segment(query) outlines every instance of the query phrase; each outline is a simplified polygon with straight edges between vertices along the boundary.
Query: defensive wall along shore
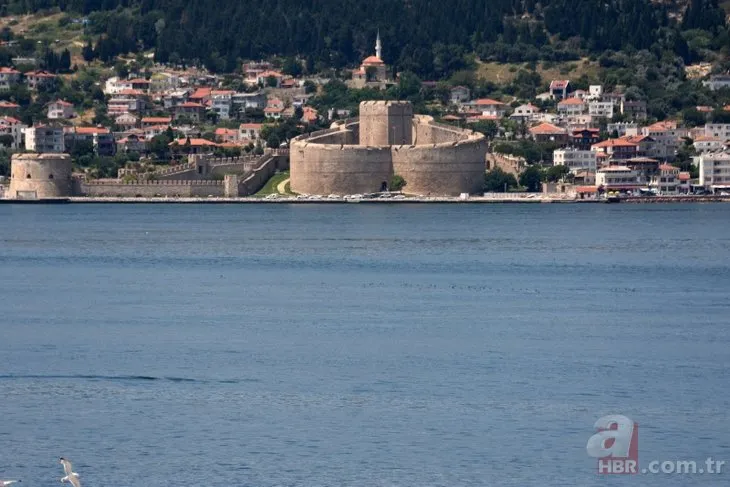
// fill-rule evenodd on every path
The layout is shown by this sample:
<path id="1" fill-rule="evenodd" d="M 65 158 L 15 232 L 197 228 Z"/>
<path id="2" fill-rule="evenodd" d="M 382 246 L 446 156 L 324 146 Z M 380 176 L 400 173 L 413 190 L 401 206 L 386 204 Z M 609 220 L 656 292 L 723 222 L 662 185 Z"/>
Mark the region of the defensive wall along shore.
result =
<path id="1" fill-rule="evenodd" d="M 359 119 L 337 123 L 330 129 L 298 137 L 291 142 L 291 190 L 299 194 L 340 195 L 377 192 L 390 183 L 393 175 L 400 175 L 406 182 L 404 193 L 429 196 L 457 196 L 463 193 L 476 193 L 481 191 L 484 178 L 487 144 L 483 134 L 435 123 L 432 117 L 412 114 L 410 104 L 403 102 L 363 102 L 360 107 L 361 115 Z"/>
<path id="2" fill-rule="evenodd" d="M 271 150 L 260 156 L 248 156 L 233 158 L 194 157 L 190 162 L 161 168 L 152 173 L 138 173 L 134 170 L 120 171 L 120 179 L 86 179 L 82 177 L 72 177 L 72 167 L 71 156 L 64 154 L 38 154 L 30 153 L 13 155 L 10 185 L 4 197 L 10 200 L 34 200 L 76 197 L 158 198 L 171 197 L 232 197 L 246 196 L 256 193 L 276 171 L 288 168 L 288 150 Z M 136 177 L 127 179 L 128 174 Z"/>

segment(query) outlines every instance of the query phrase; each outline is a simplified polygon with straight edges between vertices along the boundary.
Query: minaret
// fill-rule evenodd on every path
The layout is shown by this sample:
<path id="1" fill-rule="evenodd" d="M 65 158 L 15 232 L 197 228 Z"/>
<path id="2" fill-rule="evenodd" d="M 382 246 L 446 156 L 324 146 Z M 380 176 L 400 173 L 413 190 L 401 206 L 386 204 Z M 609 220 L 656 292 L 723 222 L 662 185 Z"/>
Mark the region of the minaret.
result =
<path id="1" fill-rule="evenodd" d="M 377 57 L 382 60 L 382 46 L 379 32 L 379 28 L 378 30 L 375 49 L 376 53 L 376 57 Z"/>

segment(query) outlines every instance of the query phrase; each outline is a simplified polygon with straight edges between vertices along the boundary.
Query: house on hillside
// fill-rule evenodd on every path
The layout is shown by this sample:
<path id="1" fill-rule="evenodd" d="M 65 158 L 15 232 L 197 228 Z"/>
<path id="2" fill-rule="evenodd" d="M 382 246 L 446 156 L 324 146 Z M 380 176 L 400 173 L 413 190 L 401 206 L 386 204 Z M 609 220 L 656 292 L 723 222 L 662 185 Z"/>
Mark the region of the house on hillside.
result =
<path id="1" fill-rule="evenodd" d="M 72 103 L 67 102 L 59 99 L 55 101 L 48 104 L 47 109 L 47 119 L 69 119 L 74 117 L 74 107 Z"/>
<path id="2" fill-rule="evenodd" d="M 197 123 L 205 119 L 206 107 L 202 104 L 190 101 L 176 106 L 172 108 L 173 115 L 175 120 L 179 120 L 182 118 L 186 118 L 195 123 Z"/>
<path id="3" fill-rule="evenodd" d="M 537 142 L 547 143 L 550 142 L 557 143 L 563 145 L 567 145 L 568 141 L 568 133 L 566 129 L 557 126 L 549 123 L 542 123 L 529 129 L 530 136 Z"/>
<path id="4" fill-rule="evenodd" d="M 460 105 L 465 103 L 469 101 L 471 97 L 471 93 L 469 88 L 465 86 L 456 86 L 450 89 L 449 96 L 449 100 L 451 105 Z"/>
<path id="5" fill-rule="evenodd" d="M 57 79 L 56 75 L 47 71 L 43 70 L 39 70 L 37 71 L 30 71 L 25 74 L 25 79 L 27 86 L 31 89 L 37 89 L 41 87 L 45 87 L 50 86 L 56 83 Z"/>
<path id="6" fill-rule="evenodd" d="M 630 159 L 637 156 L 638 148 L 638 144 L 622 139 L 608 139 L 608 140 L 594 144 L 590 149 L 598 153 L 599 158 L 611 161 L 620 161 Z M 602 153 L 604 157 L 600 157 Z"/>
<path id="7" fill-rule="evenodd" d="M 138 123 L 138 119 L 136 115 L 129 113 L 125 113 L 127 114 L 122 114 L 116 117 L 114 120 L 115 125 L 119 127 L 122 131 L 127 131 L 137 127 Z"/>
<path id="8" fill-rule="evenodd" d="M 721 89 L 730 87 L 730 74 L 722 74 L 720 75 L 712 75 L 709 79 L 702 82 L 703 85 L 708 88 L 712 91 L 716 91 Z"/>
<path id="9" fill-rule="evenodd" d="M 636 121 L 641 121 L 647 119 L 647 103 L 644 101 L 622 101 L 620 104 L 620 112 L 624 115 L 631 120 Z"/>
<path id="10" fill-rule="evenodd" d="M 526 121 L 530 121 L 534 120 L 536 115 L 540 113 L 540 109 L 532 104 L 525 104 L 519 106 L 515 108 L 513 112 L 510 116 L 511 119 Z"/>
<path id="11" fill-rule="evenodd" d="M 21 72 L 9 67 L 0 67 L 0 91 L 4 91 L 8 90 L 12 87 L 20 83 L 21 79 Z"/>
<path id="12" fill-rule="evenodd" d="M 258 123 L 242 123 L 239 127 L 239 140 L 243 141 L 252 142 L 260 138 L 260 133 L 263 125 Z"/>
<path id="13" fill-rule="evenodd" d="M 116 143 L 113 135 L 108 128 L 101 127 L 69 127 L 64 130 L 64 146 L 67 151 L 72 151 L 75 145 L 85 142 L 92 145 L 95 153 L 100 156 L 111 156 L 115 154 L 116 150 Z"/>
<path id="14" fill-rule="evenodd" d="M 562 100 L 568 97 L 570 90 L 570 80 L 552 80 L 549 87 L 549 91 L 550 97 L 554 100 Z"/>
<path id="15" fill-rule="evenodd" d="M 558 103 L 557 110 L 560 115 L 564 117 L 572 117 L 580 115 L 584 113 L 586 109 L 586 106 L 584 101 L 578 98 L 566 98 Z"/>
<path id="16" fill-rule="evenodd" d="M 479 99 L 470 102 L 464 105 L 467 109 L 481 114 L 481 115 L 486 117 L 501 118 L 505 116 L 507 109 L 507 105 L 496 100 L 490 99 Z"/>
<path id="17" fill-rule="evenodd" d="M 8 135 L 12 137 L 12 140 L 9 146 L 12 149 L 16 150 L 22 147 L 24 143 L 24 130 L 28 127 L 18 119 L 8 116 L 0 117 L 0 134 L 4 135 Z"/>

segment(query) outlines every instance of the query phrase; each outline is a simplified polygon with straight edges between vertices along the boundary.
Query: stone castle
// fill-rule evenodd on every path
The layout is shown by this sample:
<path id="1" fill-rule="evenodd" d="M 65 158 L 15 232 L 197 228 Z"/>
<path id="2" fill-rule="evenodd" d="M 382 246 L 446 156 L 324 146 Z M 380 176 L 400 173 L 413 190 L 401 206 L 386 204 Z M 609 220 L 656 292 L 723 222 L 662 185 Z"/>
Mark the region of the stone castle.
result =
<path id="1" fill-rule="evenodd" d="M 11 180 L 5 198 L 19 200 L 39 200 L 79 196 L 102 197 L 237 197 L 253 194 L 261 188 L 275 172 L 288 168 L 288 152 L 284 150 L 267 150 L 264 155 L 229 158 L 218 158 L 200 155 L 191 156 L 189 161 L 175 166 L 161 166 L 151 173 L 138 174 L 134 170 L 122 169 L 117 179 L 96 179 L 88 180 L 82 176 L 73 175 L 71 157 L 66 154 L 39 154 L 35 153 L 13 154 L 11 161 Z"/>
<path id="2" fill-rule="evenodd" d="M 407 182 L 403 190 L 407 194 L 441 196 L 457 196 L 463 193 L 481 192 L 484 179 L 487 143 L 483 134 L 435 123 L 430 116 L 414 115 L 410 102 L 378 101 L 367 101 L 360 104 L 360 118 L 335 123 L 330 129 L 298 137 L 292 140 L 290 147 L 291 189 L 299 194 L 322 195 L 340 195 L 373 193 L 387 189 L 394 174 L 400 176 Z"/>

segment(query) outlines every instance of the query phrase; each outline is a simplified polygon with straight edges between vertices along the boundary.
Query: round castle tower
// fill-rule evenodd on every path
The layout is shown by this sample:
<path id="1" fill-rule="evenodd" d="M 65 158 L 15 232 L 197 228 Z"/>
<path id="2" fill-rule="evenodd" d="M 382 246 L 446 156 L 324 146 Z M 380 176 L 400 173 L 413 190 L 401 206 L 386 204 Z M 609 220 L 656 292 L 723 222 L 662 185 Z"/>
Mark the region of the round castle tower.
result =
<path id="1" fill-rule="evenodd" d="M 485 137 L 479 133 L 451 126 L 436 124 L 430 116 L 414 115 L 412 105 L 408 102 L 380 101 L 365 101 L 360 104 L 360 119 L 333 124 L 331 129 L 297 137 L 291 141 L 290 152 L 291 190 L 298 193 L 315 195 L 373 193 L 387 188 L 393 175 L 400 175 L 406 182 L 403 192 L 407 194 L 457 196 L 462 193 L 476 193 L 482 190 L 486 165 L 487 146 Z"/>
<path id="2" fill-rule="evenodd" d="M 7 197 L 11 199 L 35 199 L 67 197 L 72 195 L 72 164 L 70 155 L 64 154 L 28 154 L 14 154 L 11 159 L 11 179 Z"/>

